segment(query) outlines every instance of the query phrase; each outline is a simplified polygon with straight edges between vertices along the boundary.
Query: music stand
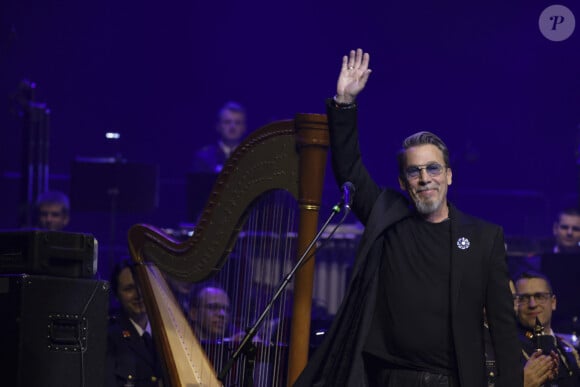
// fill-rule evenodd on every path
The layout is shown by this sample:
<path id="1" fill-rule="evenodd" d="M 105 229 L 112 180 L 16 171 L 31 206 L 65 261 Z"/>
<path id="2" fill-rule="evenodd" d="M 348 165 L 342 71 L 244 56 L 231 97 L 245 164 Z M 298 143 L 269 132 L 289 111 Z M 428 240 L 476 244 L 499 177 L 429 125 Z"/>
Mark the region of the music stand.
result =
<path id="1" fill-rule="evenodd" d="M 116 201 L 116 210 L 123 213 L 141 213 L 151 211 L 158 207 L 159 175 L 159 165 L 133 162 L 127 162 L 113 158 L 78 158 L 73 161 L 71 171 L 71 199 L 74 203 L 75 210 L 105 212 L 111 210 L 112 201 Z"/>
<path id="2" fill-rule="evenodd" d="M 158 207 L 159 177 L 159 165 L 134 162 L 128 162 L 122 159 L 110 157 L 112 158 L 76 158 L 71 165 L 71 201 L 74 205 L 75 211 L 83 211 L 106 212 L 110 213 L 110 263 L 113 262 L 113 247 L 115 242 L 116 220 L 118 213 L 140 213 L 149 212 Z"/>

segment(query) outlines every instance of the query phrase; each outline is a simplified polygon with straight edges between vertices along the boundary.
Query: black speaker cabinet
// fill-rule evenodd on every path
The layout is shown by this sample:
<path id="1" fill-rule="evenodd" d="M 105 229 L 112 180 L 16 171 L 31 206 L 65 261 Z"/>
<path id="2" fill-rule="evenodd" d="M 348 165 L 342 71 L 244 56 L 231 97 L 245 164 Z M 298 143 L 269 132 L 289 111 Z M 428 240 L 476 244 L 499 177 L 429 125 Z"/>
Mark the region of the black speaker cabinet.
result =
<path id="1" fill-rule="evenodd" d="M 77 278 L 93 278 L 97 270 L 98 243 L 94 236 L 88 234 L 41 230 L 9 230 L 0 232 L 0 273 L 23 273 L 49 275 Z"/>
<path id="2" fill-rule="evenodd" d="M 102 387 L 104 382 L 105 359 L 107 335 L 107 316 L 109 285 L 107 281 L 21 274 L 0 276 L 0 333 L 1 337 L 0 356 L 2 367 L 2 385 L 20 387 Z"/>

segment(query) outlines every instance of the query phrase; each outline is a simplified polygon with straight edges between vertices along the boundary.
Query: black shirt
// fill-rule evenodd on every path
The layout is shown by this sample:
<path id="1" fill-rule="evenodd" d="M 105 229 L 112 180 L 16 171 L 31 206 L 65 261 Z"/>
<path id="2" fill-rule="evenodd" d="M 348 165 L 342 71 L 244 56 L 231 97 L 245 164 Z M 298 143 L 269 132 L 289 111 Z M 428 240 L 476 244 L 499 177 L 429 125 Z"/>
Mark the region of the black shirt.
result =
<path id="1" fill-rule="evenodd" d="M 404 368 L 447 374 L 456 374 L 456 363 L 451 332 L 450 293 L 450 259 L 451 253 L 450 222 L 430 223 L 417 216 L 402 220 L 385 231 L 376 307 L 371 330 L 364 350 L 384 359 L 387 367 Z"/>

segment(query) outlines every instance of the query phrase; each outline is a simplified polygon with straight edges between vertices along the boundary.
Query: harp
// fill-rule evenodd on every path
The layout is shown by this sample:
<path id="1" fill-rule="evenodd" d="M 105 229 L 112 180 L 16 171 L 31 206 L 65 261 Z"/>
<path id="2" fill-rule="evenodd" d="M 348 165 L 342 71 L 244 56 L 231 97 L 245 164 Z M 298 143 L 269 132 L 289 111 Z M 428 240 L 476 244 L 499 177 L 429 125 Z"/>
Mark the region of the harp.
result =
<path id="1" fill-rule="evenodd" d="M 222 385 L 217 379 L 215 370 L 178 307 L 163 278 L 165 274 L 178 280 L 196 283 L 217 275 L 227 262 L 239 239 L 245 240 L 252 232 L 243 231 L 244 225 L 249 222 L 262 226 L 262 231 L 254 233 L 260 236 L 262 245 L 267 238 L 275 243 L 276 248 L 268 250 L 268 256 L 282 250 L 291 250 L 294 258 L 300 256 L 317 232 L 328 142 L 327 116 L 316 114 L 297 114 L 294 119 L 274 122 L 254 132 L 236 149 L 218 176 L 206 205 L 190 238 L 182 242 L 176 241 L 153 226 L 137 224 L 129 230 L 128 239 L 130 252 L 136 264 L 135 273 L 145 301 L 157 348 L 163 360 L 165 386 Z M 292 385 L 306 364 L 308 358 L 314 265 L 312 258 L 297 272 L 293 283 L 289 337 L 283 358 L 288 360 L 281 380 L 279 371 L 269 372 L 278 376 L 277 382 L 263 381 L 261 385 Z M 263 230 L 265 224 L 269 229 L 270 221 L 277 218 L 288 219 L 285 214 L 261 214 L 258 220 L 251 220 L 250 209 L 260 205 L 262 196 L 279 191 L 291 196 L 297 211 L 296 231 L 285 245 L 280 245 L 281 233 Z M 255 244 L 244 243 L 251 246 L 249 257 L 258 250 Z M 270 278 L 274 285 L 282 279 L 283 271 L 278 278 Z M 262 266 L 277 266 L 286 269 L 285 264 L 270 265 L 262 261 Z M 265 276 L 262 271 L 257 276 Z M 271 277 L 277 274 L 265 274 Z"/>

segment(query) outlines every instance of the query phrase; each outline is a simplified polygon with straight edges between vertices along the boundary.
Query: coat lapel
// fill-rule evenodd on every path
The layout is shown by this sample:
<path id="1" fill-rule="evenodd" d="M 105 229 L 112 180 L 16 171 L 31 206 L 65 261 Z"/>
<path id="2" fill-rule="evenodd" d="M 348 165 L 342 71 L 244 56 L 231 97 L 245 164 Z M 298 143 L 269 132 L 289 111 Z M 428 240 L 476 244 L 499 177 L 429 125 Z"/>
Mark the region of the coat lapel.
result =
<path id="1" fill-rule="evenodd" d="M 407 201 L 404 196 L 398 194 L 394 197 L 393 193 L 385 189 L 376 200 L 367 223 L 359 245 L 359 250 L 356 255 L 356 262 L 362 261 L 368 254 L 374 242 L 386 228 L 402 219 L 410 214 Z M 355 265 L 354 276 L 358 271 L 358 265 Z"/>

